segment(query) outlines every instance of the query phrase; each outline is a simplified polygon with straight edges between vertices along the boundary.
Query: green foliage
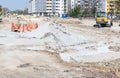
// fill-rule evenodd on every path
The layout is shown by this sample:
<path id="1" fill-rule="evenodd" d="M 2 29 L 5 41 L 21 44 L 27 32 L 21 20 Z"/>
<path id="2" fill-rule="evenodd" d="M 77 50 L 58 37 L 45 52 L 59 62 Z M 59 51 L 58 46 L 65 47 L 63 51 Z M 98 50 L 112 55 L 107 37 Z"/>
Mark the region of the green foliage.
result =
<path id="1" fill-rule="evenodd" d="M 14 10 L 16 11 L 11 11 L 12 14 L 16 13 L 17 14 L 23 14 L 23 11 L 21 10 Z"/>
<path id="2" fill-rule="evenodd" d="M 72 17 L 78 17 L 80 14 L 80 7 L 76 6 L 78 7 L 76 7 L 73 9 L 69 11 L 69 15 Z"/>
<path id="3" fill-rule="evenodd" d="M 0 15 L 2 15 L 2 6 L 0 4 Z"/>
<path id="4" fill-rule="evenodd" d="M 83 9 L 85 10 L 81 10 L 79 6 L 78 6 L 73 9 L 69 11 L 69 15 L 72 17 L 84 17 L 93 16 L 91 17 L 95 16 L 96 11 L 96 7 L 88 8 Z"/>
<path id="5" fill-rule="evenodd" d="M 118 10 L 116 14 L 119 15 L 120 14 L 120 10 Z"/>
<path id="6" fill-rule="evenodd" d="M 91 13 L 95 15 L 97 9 L 94 7 L 90 10 L 93 11 Z"/>
<path id="7" fill-rule="evenodd" d="M 2 6 L 0 6 L 0 13 L 2 10 Z"/>
<path id="8" fill-rule="evenodd" d="M 88 9 L 85 9 L 82 13 L 83 16 L 87 16 L 89 12 Z"/>
<path id="9" fill-rule="evenodd" d="M 24 8 L 26 9 L 23 11 L 23 14 L 28 14 L 28 8 Z"/>

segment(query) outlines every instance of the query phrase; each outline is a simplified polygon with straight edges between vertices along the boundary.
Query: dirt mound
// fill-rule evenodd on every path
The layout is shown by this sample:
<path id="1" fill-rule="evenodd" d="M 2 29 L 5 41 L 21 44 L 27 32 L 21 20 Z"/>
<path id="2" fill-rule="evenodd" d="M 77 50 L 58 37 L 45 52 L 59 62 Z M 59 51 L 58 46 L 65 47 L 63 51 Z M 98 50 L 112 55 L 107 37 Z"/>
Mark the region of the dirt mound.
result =
<path id="1" fill-rule="evenodd" d="M 109 46 L 109 49 L 116 52 L 120 52 L 120 46 Z"/>
<path id="2" fill-rule="evenodd" d="M 60 18 L 57 22 L 59 23 L 70 24 L 82 24 L 79 19 L 75 19 L 71 18 L 65 19 Z"/>
<path id="3" fill-rule="evenodd" d="M 54 38 L 53 41 L 57 41 L 58 43 L 58 41 L 62 43 L 62 44 L 71 45 L 76 44 L 81 41 L 86 40 L 86 38 L 82 36 L 74 34 L 75 33 L 70 32 L 63 26 L 62 25 L 49 22 L 45 24 L 46 25 L 41 26 L 36 30 L 32 32 L 28 33 L 24 33 L 26 34 L 24 36 L 28 38 L 33 38 L 46 39 L 48 37 L 52 36 Z"/>
<path id="4" fill-rule="evenodd" d="M 100 41 L 96 42 L 92 41 L 87 37 L 84 37 L 82 34 L 80 35 L 74 33 L 69 31 L 68 30 L 67 28 L 58 23 L 49 22 L 41 26 L 39 26 L 39 28 L 34 31 L 27 33 L 24 34 L 24 37 L 27 38 L 32 38 L 39 39 L 40 41 L 39 45 L 40 44 L 44 46 L 38 48 L 41 50 L 46 50 L 51 52 L 58 53 L 60 55 L 61 59 L 68 62 L 75 61 L 79 62 L 83 61 L 85 62 L 89 62 L 93 61 L 91 62 L 104 61 L 106 59 L 106 61 L 110 59 L 111 61 L 111 54 L 109 58 L 106 58 L 106 56 L 104 56 L 106 53 L 111 52 L 108 47 L 110 46 L 106 45 L 106 42 L 104 41 Z M 100 58 L 96 59 L 95 60 L 96 56 L 95 58 L 96 55 Z M 105 57 L 100 59 L 101 55 L 103 57 Z M 30 47 L 29 48 L 30 50 Z M 32 47 L 31 48 L 32 50 Z"/>
<path id="5" fill-rule="evenodd" d="M 27 33 L 24 34 L 24 37 L 29 38 L 36 38 L 41 40 L 41 43 L 45 44 L 45 47 L 46 45 L 48 49 L 54 49 L 56 52 L 56 48 L 58 51 L 58 47 L 64 48 L 66 46 L 74 45 L 86 40 L 87 40 L 85 37 L 78 35 L 68 31 L 67 28 L 66 28 L 63 26 L 62 25 L 50 22 L 47 23 L 42 26 L 39 26 L 39 28 L 37 30 Z M 63 51 L 62 49 L 61 51 Z"/>

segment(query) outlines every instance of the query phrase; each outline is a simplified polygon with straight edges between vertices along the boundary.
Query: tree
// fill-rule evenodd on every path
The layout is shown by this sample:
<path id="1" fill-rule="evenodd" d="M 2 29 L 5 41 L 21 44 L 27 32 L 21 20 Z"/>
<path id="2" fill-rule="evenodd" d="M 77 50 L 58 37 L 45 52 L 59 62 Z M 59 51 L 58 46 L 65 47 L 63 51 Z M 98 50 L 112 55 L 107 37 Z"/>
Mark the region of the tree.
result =
<path id="1" fill-rule="evenodd" d="M 11 11 L 12 14 L 15 14 L 13 13 L 18 14 L 23 14 L 23 11 L 21 10 L 14 10 L 16 11 Z"/>
<path id="2" fill-rule="evenodd" d="M 24 8 L 26 9 L 23 11 L 23 14 L 28 14 L 28 8 Z"/>
<path id="3" fill-rule="evenodd" d="M 117 13 L 115 14 L 120 14 L 120 6 L 119 8 L 120 4 L 120 0 L 118 0 L 117 3 Z"/>
<path id="4" fill-rule="evenodd" d="M 96 7 L 92 7 L 91 10 L 91 12 L 94 16 L 97 10 L 97 8 Z"/>
<path id="5" fill-rule="evenodd" d="M 78 17 L 80 14 L 80 7 L 76 6 L 76 7 L 68 12 L 68 14 L 72 17 Z"/>
<path id="6" fill-rule="evenodd" d="M 82 15 L 85 16 L 94 16 L 96 11 L 97 11 L 97 5 L 99 1 L 100 0 L 89 0 L 85 1 L 87 0 L 81 0 L 84 2 L 81 4 L 81 8 L 83 9 Z"/>
<path id="7" fill-rule="evenodd" d="M 0 15 L 2 15 L 2 6 L 0 4 Z"/>
<path id="8" fill-rule="evenodd" d="M 88 8 L 87 8 L 82 12 L 82 16 L 86 17 L 87 16 L 89 12 L 88 13 Z"/>

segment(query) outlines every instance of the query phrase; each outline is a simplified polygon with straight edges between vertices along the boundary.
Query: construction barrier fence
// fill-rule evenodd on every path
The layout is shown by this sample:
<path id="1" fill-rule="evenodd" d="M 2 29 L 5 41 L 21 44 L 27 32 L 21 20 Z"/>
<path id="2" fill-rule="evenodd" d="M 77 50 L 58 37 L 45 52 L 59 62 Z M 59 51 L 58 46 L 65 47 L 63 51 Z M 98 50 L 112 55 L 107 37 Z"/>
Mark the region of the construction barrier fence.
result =
<path id="1" fill-rule="evenodd" d="M 30 31 L 34 30 L 38 28 L 38 24 L 36 23 L 30 23 L 20 24 L 16 24 L 12 22 L 11 25 L 11 31 L 18 32 L 32 32 Z"/>

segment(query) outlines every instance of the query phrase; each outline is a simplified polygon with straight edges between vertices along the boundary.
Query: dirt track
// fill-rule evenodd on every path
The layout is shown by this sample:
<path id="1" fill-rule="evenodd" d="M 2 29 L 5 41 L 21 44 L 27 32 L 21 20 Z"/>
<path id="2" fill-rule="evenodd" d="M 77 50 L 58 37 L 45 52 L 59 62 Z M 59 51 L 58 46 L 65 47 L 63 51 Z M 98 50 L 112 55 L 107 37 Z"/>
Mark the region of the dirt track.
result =
<path id="1" fill-rule="evenodd" d="M 85 36 L 90 38 L 91 40 L 89 41 L 96 42 L 101 41 L 105 41 L 105 44 L 107 44 L 110 51 L 112 51 L 118 53 L 120 52 L 120 46 L 119 48 L 120 44 L 120 36 L 118 31 L 117 30 L 113 30 L 114 27 L 117 27 L 119 30 L 119 27 L 118 26 L 114 26 L 110 28 L 105 27 L 103 28 L 98 29 L 100 28 L 94 28 L 93 25 L 86 26 L 84 25 L 78 24 L 80 25 L 76 24 L 66 24 L 63 26 L 67 26 L 69 29 L 69 30 L 81 35 L 81 34 Z M 120 60 L 119 58 L 115 60 L 114 61 L 114 57 L 112 58 L 113 60 L 107 62 L 103 61 L 105 62 L 90 63 L 83 64 L 83 63 L 76 64 L 77 65 L 79 66 L 79 64 L 81 68 L 82 66 L 91 71 L 92 70 L 96 70 L 101 71 L 114 73 L 114 74 L 118 75 L 119 78 L 120 76 L 119 69 L 120 65 L 119 67 Z M 75 64 L 75 63 L 74 61 L 74 64 L 72 63 L 74 66 Z M 95 48 L 93 47 L 88 47 L 91 48 Z M 106 77 L 106 78 L 110 78 L 110 77 Z M 107 54 L 106 57 L 108 57 Z M 111 77 L 111 78 L 115 78 L 113 77 Z M 103 58 L 102 56 L 101 58 Z M 96 76 L 95 78 L 97 78 Z"/>
<path id="2" fill-rule="evenodd" d="M 119 78 L 120 76 L 120 60 L 118 59 L 112 61 L 104 62 L 87 63 L 77 62 L 76 61 L 70 62 L 68 63 L 60 59 L 59 54 L 55 53 L 51 53 L 47 51 L 34 50 L 26 49 L 26 47 L 28 47 L 35 43 L 34 46 L 39 46 L 39 40 L 31 39 L 17 39 L 5 37 L 1 37 L 0 40 L 0 50 L 1 48 L 0 55 L 0 78 Z M 100 28 L 102 29 L 95 28 L 91 26 L 86 26 L 76 23 L 78 24 L 62 24 L 65 26 L 71 31 L 76 33 L 90 38 L 90 43 L 95 43 L 101 40 L 105 41 L 106 42 L 105 44 L 109 45 L 109 49 L 116 52 L 120 52 L 120 47 L 119 49 L 120 43 L 119 44 L 120 40 L 119 41 L 120 36 L 118 32 L 115 32 L 110 29 L 112 28 Z M 4 22 L 0 24 L 1 30 L 5 30 L 9 31 L 10 27 L 10 22 Z M 88 47 L 86 48 L 93 49 L 94 49 L 94 47 Z M 8 41 L 8 45 L 7 43 L 4 43 Z M 11 45 L 11 43 L 15 43 L 14 44 Z M 15 42 L 15 40 L 16 41 L 16 45 Z"/>

